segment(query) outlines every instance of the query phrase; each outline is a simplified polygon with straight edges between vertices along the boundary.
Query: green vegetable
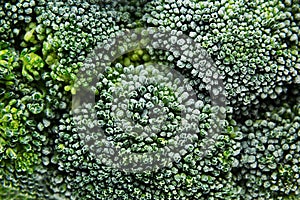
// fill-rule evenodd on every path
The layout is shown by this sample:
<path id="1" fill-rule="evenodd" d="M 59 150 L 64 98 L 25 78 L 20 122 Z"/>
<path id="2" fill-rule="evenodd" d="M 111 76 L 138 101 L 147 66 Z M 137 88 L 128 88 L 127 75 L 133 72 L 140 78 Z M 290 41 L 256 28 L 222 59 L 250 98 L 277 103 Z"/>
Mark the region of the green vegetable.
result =
<path id="1" fill-rule="evenodd" d="M 298 0 L 244 1 L 222 0 L 218 1 L 186 0 L 144 0 L 124 1 L 90 0 L 47 1 L 43 0 L 11 0 L 0 4 L 0 199 L 206 199 L 210 200 L 243 199 L 300 199 L 300 175 L 299 171 L 300 153 L 300 99 L 299 95 L 300 73 L 299 44 L 300 8 Z M 125 52 L 109 63 L 103 63 L 102 59 L 115 55 L 130 46 L 105 46 L 105 42 L 121 33 L 129 33 L 129 29 L 155 27 L 162 31 L 172 31 L 173 37 L 160 39 L 150 47 L 139 48 L 149 40 L 143 38 L 133 51 Z M 185 40 L 184 35 L 190 38 L 204 50 L 197 55 L 201 59 L 196 63 L 191 63 L 187 49 L 192 45 L 191 41 Z M 219 105 L 213 104 L 213 100 L 224 93 L 227 100 Z M 102 58 L 98 54 L 104 49 L 115 49 Z M 155 48 L 163 43 L 170 51 Z"/>

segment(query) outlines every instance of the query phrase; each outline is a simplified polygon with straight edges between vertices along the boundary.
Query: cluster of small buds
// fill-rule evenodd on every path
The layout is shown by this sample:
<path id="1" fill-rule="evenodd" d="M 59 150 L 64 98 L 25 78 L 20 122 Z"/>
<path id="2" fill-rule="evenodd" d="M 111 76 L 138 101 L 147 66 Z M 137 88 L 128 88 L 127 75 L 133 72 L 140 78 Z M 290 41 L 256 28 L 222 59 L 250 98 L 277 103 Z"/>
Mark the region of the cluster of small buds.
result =
<path id="1" fill-rule="evenodd" d="M 0 48 L 0 69 L 3 73 L 1 75 L 1 89 L 0 96 L 1 100 L 0 107 L 0 126 L 3 133 L 0 140 L 0 162 L 1 168 L 0 172 L 2 179 L 3 186 L 9 188 L 13 184 L 15 188 L 25 195 L 24 198 L 42 198 L 47 197 L 48 193 L 45 193 L 45 185 L 41 182 L 44 177 L 47 177 L 46 169 L 49 165 L 50 156 L 52 149 L 53 139 L 51 135 L 52 131 L 52 127 L 60 116 L 60 112 L 66 109 L 70 96 L 68 97 L 64 91 L 61 83 L 54 82 L 51 78 L 49 72 L 45 71 L 42 55 L 36 52 L 39 47 L 35 46 L 36 42 L 34 32 L 36 28 L 35 23 L 30 23 L 25 29 L 26 33 L 20 45 L 21 51 L 6 43 L 1 43 Z M 22 43 L 28 45 L 25 49 L 22 45 Z M 27 193 L 30 196 L 26 197 Z"/>
<path id="2" fill-rule="evenodd" d="M 300 161 L 299 137 L 300 125 L 299 117 L 300 111 L 299 105 L 291 105 L 285 104 L 279 107 L 269 106 L 268 111 L 260 115 L 260 117 L 256 120 L 248 119 L 240 126 L 240 130 L 243 132 L 244 138 L 242 142 L 241 153 L 238 157 L 240 157 L 239 174 L 236 178 L 237 180 L 245 183 L 246 199 L 255 199 L 278 198 L 283 197 L 287 194 L 299 194 L 299 180 L 300 174 L 298 170 L 298 166 Z"/>
<path id="3" fill-rule="evenodd" d="M 76 79 L 75 75 L 78 71 L 82 63 L 88 54 L 96 44 L 108 38 L 118 31 L 122 28 L 122 24 L 126 24 L 129 19 L 128 13 L 115 11 L 115 10 L 101 4 L 91 4 L 86 1 L 69 1 L 65 2 L 61 1 L 48 1 L 43 3 L 40 2 L 36 8 L 37 15 L 36 19 L 39 25 L 40 24 L 46 29 L 52 30 L 52 36 L 47 38 L 47 43 L 55 47 L 55 55 L 57 58 L 57 62 L 51 64 L 52 74 L 53 78 L 65 81 L 71 84 Z"/>
<path id="4" fill-rule="evenodd" d="M 299 199 L 300 174 L 298 169 L 300 159 L 299 60 L 300 5 L 298 0 L 245 1 L 241 0 L 200 1 L 190 0 L 139 0 L 131 1 L 115 0 L 12 0 L 8 2 L 0 1 L 0 176 L 1 181 L 0 198 L 16 190 L 21 193 L 11 198 L 36 199 L 196 199 L 202 200 L 247 199 Z"/>
<path id="5" fill-rule="evenodd" d="M 116 169 L 126 172 L 132 171 L 131 179 L 148 183 L 154 181 L 155 195 L 150 193 L 143 185 L 136 186 L 132 183 L 121 184 L 125 187 L 118 188 L 116 184 L 122 182 L 121 178 L 116 182 L 106 182 L 112 190 L 105 190 L 110 198 L 117 192 L 130 191 L 136 196 L 159 196 L 167 198 L 185 198 L 196 194 L 199 199 L 217 197 L 224 193 L 230 196 L 235 186 L 233 182 L 227 183 L 225 179 L 218 177 L 222 174 L 232 176 L 230 170 L 233 163 L 234 143 L 237 133 L 229 127 L 230 123 L 225 120 L 221 122 L 213 122 L 217 111 L 226 112 L 223 108 L 198 99 L 199 95 L 193 90 L 191 77 L 199 75 L 203 69 L 197 70 L 197 65 L 189 68 L 195 73 L 186 77 L 181 75 L 170 63 L 157 62 L 156 66 L 152 61 L 152 52 L 138 50 L 123 56 L 115 63 L 109 66 L 104 66 L 105 62 L 98 62 L 104 58 L 108 61 L 110 55 L 102 55 L 92 54 L 92 59 L 87 59 L 83 67 L 83 75 L 78 79 L 77 86 L 78 90 L 75 97 L 89 99 L 87 95 L 79 95 L 86 90 L 92 91 L 91 96 L 95 95 L 95 104 L 88 101 L 77 106 L 74 110 L 75 114 L 73 118 L 79 135 L 89 151 L 100 164 L 107 166 L 108 171 Z M 206 174 L 210 182 L 204 185 L 198 184 L 206 181 L 206 177 L 191 178 L 191 174 Z M 199 52 L 198 56 L 202 59 L 201 67 L 205 68 L 206 64 L 204 54 Z M 176 151 L 173 146 L 181 140 L 184 145 Z M 94 52 L 106 53 L 103 49 L 106 45 L 102 45 Z M 72 165 L 63 164 L 64 168 L 69 171 Z M 211 72 L 208 72 L 206 83 L 210 82 Z M 97 74 L 97 82 L 90 78 L 93 74 Z M 143 170 L 153 175 L 150 176 L 138 172 Z M 218 125 L 222 132 L 213 132 Z M 180 192 L 176 191 L 176 187 L 182 188 Z M 131 43 L 126 43 L 125 51 Z M 104 69 L 99 72 L 99 64 Z M 180 40 L 183 44 L 189 40 Z M 154 34 L 153 37 L 159 37 L 159 34 Z M 172 168 L 175 172 L 168 172 Z M 166 187 L 172 183 L 173 187 Z M 104 197 L 104 193 L 98 194 Z M 113 45 L 108 46 L 113 49 Z M 102 183 L 98 183 L 100 188 Z M 158 159 L 161 163 L 156 162 Z"/>
<path id="6" fill-rule="evenodd" d="M 229 105 L 233 107 L 237 115 L 242 114 L 246 116 L 249 114 L 249 106 L 255 105 L 259 108 L 259 100 L 268 98 L 275 99 L 285 90 L 284 84 L 299 84 L 299 64 L 298 53 L 299 45 L 298 41 L 299 29 L 299 20 L 296 19 L 299 14 L 299 5 L 293 4 L 289 4 L 285 5 L 278 1 L 247 3 L 243 1 L 228 2 L 226 1 L 216 1 L 196 2 L 188 0 L 177 1 L 169 0 L 167 1 L 154 1 L 146 6 L 143 20 L 147 25 L 163 27 L 167 29 L 181 31 L 188 35 L 201 45 L 201 47 L 207 51 L 217 66 L 220 76 L 224 78 L 224 83 L 226 95 Z M 288 39 L 283 41 L 283 37 Z M 165 57 L 166 60 L 171 57 Z"/>
<path id="7" fill-rule="evenodd" d="M 13 43 L 17 42 L 17 39 L 20 34 L 24 28 L 24 25 L 29 23 L 33 21 L 32 16 L 33 15 L 36 4 L 37 4 L 35 0 L 25 0 L 23 1 L 1 2 L 0 7 L 0 40 L 11 41 L 9 42 Z"/>

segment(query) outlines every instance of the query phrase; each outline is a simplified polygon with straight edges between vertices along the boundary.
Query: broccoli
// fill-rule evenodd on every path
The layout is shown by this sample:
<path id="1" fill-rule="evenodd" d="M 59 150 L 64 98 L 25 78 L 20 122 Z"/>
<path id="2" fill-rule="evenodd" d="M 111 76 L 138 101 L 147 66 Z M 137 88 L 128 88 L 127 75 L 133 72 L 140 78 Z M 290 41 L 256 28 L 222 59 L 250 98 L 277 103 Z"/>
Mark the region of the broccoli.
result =
<path id="1" fill-rule="evenodd" d="M 300 99 L 299 92 L 300 76 L 299 43 L 300 5 L 297 0 L 248 1 L 156 0 L 113 1 L 101 0 L 12 0 L 0 3 L 0 178 L 1 184 L 0 197 L 4 199 L 221 199 L 298 199 L 300 195 L 299 169 L 300 155 Z M 165 38 L 156 38 L 160 44 L 144 47 L 141 43 L 131 49 L 130 42 L 117 48 L 123 53 L 109 62 L 104 61 L 116 54 L 109 42 L 132 29 L 137 30 L 137 39 L 147 27 L 155 27 L 161 31 L 169 31 L 175 37 Z M 193 52 L 200 58 L 195 65 L 189 58 L 188 49 L 192 48 L 191 41 L 200 45 L 202 50 Z M 179 45 L 183 52 L 159 49 L 155 46 Z M 214 104 L 214 99 L 223 96 L 221 104 Z M 109 54 L 101 57 L 97 53 L 104 49 Z M 179 39 L 185 35 L 192 40 Z"/>
<path id="2" fill-rule="evenodd" d="M 299 104 L 289 104 L 285 103 L 281 105 L 276 106 L 272 105 L 268 105 L 265 112 L 256 119 L 248 119 L 243 123 L 238 125 L 244 134 L 244 140 L 242 143 L 242 151 L 240 155 L 237 155 L 240 162 L 235 170 L 237 170 L 236 179 L 240 183 L 245 184 L 246 197 L 249 199 L 268 199 L 283 198 L 287 196 L 295 194 L 299 195 L 298 185 L 299 187 L 299 173 L 298 168 L 299 164 L 299 113 L 300 111 Z"/>
<path id="3" fill-rule="evenodd" d="M 279 95 L 285 91 L 287 85 L 292 84 L 299 84 L 299 58 L 298 54 L 299 48 L 298 38 L 299 30 L 299 20 L 295 18 L 299 13 L 299 4 L 295 3 L 285 4 L 279 1 L 261 1 L 255 2 L 233 1 L 176 1 L 168 0 L 166 1 L 154 1 L 145 7 L 145 14 L 142 20 L 149 26 L 161 26 L 181 31 L 193 38 L 211 55 L 218 68 L 219 72 L 224 78 L 224 82 L 229 106 L 232 106 L 237 115 L 247 115 L 251 114 L 246 107 L 257 105 L 262 101 L 268 97 L 274 99 Z"/>

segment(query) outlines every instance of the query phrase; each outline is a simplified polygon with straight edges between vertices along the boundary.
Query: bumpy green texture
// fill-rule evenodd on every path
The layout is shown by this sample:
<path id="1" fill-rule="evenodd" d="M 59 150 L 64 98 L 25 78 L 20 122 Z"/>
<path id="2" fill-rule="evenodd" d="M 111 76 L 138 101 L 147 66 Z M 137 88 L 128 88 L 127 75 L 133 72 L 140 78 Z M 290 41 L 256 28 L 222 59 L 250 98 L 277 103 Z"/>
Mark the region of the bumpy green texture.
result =
<path id="1" fill-rule="evenodd" d="M 181 31 L 193 38 L 210 54 L 218 67 L 220 73 L 224 78 L 225 87 L 229 106 L 233 106 L 236 114 L 240 114 L 249 115 L 249 109 L 245 109 L 250 105 L 257 105 L 266 98 L 270 98 L 274 99 L 286 90 L 286 85 L 291 84 L 299 84 L 299 42 L 298 38 L 299 34 L 299 20 L 297 16 L 299 15 L 299 5 L 296 1 L 285 4 L 280 1 L 253 2 L 237 1 L 187 1 L 164 0 L 160 1 L 154 1 L 146 7 L 143 19 L 147 26 L 161 26 Z"/>
<path id="2" fill-rule="evenodd" d="M 288 194 L 295 194 L 299 193 L 298 189 L 299 185 L 299 173 L 298 169 L 299 165 L 299 160 L 300 142 L 299 138 L 300 130 L 299 117 L 300 109 L 299 105 L 291 105 L 284 103 L 283 105 L 277 106 L 269 105 L 266 110 L 266 112 L 260 115 L 257 120 L 247 119 L 240 127 L 240 128 L 244 134 L 245 139 L 242 143 L 243 150 L 239 156 L 240 163 L 237 170 L 238 174 L 237 179 L 242 182 L 245 182 L 247 195 L 247 198 L 252 199 L 267 199 L 279 197 L 284 197 Z"/>
<path id="3" fill-rule="evenodd" d="M 247 1 L 237 0 L 206 1 L 192 0 L 115 1 L 103 0 L 12 0 L 0 3 L 0 199 L 170 199 L 231 200 L 300 199 L 300 95 L 300 66 L 299 49 L 300 5 L 298 0 Z M 153 47 L 138 48 L 124 54 L 104 66 L 98 49 L 110 49 L 103 44 L 122 32 L 127 32 L 131 29 L 155 26 L 162 31 L 172 31 L 178 38 L 169 37 L 165 46 L 176 44 L 181 51 L 161 50 Z M 179 38 L 183 35 L 188 36 L 208 54 L 195 67 L 184 52 L 192 43 Z M 210 91 L 208 75 L 223 81 L 224 87 L 217 87 Z M 222 94 L 226 95 L 226 101 L 219 105 L 213 105 L 211 94 Z M 205 64 L 213 61 L 210 69 Z M 171 149 L 181 141 L 179 148 Z"/>

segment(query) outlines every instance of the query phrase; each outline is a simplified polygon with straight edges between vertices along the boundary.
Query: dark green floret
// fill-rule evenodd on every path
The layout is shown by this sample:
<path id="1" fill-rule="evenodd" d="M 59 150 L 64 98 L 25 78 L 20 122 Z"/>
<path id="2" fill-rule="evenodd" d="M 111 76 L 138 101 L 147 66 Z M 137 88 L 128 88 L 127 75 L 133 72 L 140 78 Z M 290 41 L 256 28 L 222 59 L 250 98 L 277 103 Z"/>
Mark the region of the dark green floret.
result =
<path id="1" fill-rule="evenodd" d="M 300 7 L 299 0 L 244 1 L 240 0 L 151 0 L 117 1 L 103 0 L 12 0 L 0 1 L 0 199 L 111 199 L 250 200 L 291 200 L 300 198 L 300 98 L 299 94 L 300 82 Z M 123 39 L 130 33 L 150 35 L 149 27 L 156 27 L 158 32 L 151 35 L 158 40 L 151 45 L 143 46 L 150 38 L 144 38 L 130 52 L 130 42 L 118 41 L 113 39 Z M 109 62 L 104 61 L 122 51 L 126 51 Z M 161 33 L 170 33 L 170 37 L 164 38 Z M 139 27 L 135 33 L 129 31 Z"/>

